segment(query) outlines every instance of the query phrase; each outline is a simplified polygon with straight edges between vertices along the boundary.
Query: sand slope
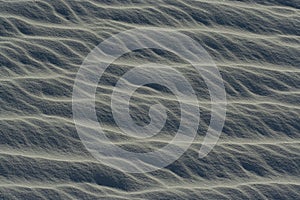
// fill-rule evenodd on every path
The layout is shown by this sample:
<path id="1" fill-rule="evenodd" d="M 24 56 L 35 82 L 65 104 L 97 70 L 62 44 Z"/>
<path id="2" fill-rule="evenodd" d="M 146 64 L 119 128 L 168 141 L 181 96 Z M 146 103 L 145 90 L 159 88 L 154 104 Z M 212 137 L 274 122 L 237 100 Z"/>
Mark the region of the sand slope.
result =
<path id="1" fill-rule="evenodd" d="M 1 104 L 0 127 L 0 199 L 299 199 L 300 193 L 300 5 L 297 0 L 240 1 L 226 0 L 187 0 L 183 1 L 171 0 L 154 1 L 126 0 L 69 0 L 34 1 L 24 0 L 0 0 L 0 100 Z M 162 170 L 143 174 L 128 174 L 102 164 L 92 157 L 82 144 L 76 131 L 72 116 L 72 88 L 76 74 L 83 60 L 94 47 L 111 35 L 128 29 L 151 26 L 177 30 L 188 35 L 200 43 L 211 55 L 218 67 L 224 79 L 228 102 L 226 122 L 220 140 L 212 152 L 205 158 L 199 159 L 197 154 L 210 120 L 210 99 L 203 79 L 195 74 L 191 66 L 171 55 L 152 51 L 135 52 L 124 56 L 116 61 L 107 71 L 99 84 L 96 101 L 98 118 L 113 142 L 128 150 L 144 152 L 168 143 L 176 130 L 179 122 L 178 106 L 173 95 L 163 88 L 145 87 L 135 93 L 132 106 L 132 114 L 139 123 L 144 124 L 148 122 L 147 113 L 150 105 L 154 102 L 161 102 L 168 107 L 168 119 L 164 133 L 143 142 L 125 137 L 116 126 L 111 115 L 109 96 L 118 78 L 133 66 L 148 61 L 160 59 L 162 63 L 168 63 L 184 73 L 195 87 L 201 112 L 201 121 L 199 125 L 198 136 L 189 150 L 176 162 Z"/>

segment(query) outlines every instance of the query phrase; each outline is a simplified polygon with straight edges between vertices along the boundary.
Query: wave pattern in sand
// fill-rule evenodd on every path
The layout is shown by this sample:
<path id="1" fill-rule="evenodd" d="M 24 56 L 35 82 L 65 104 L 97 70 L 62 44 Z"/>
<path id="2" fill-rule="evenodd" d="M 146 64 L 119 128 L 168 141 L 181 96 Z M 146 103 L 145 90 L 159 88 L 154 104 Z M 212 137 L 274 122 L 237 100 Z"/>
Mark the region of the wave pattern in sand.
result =
<path id="1" fill-rule="evenodd" d="M 0 199 L 299 199 L 300 193 L 300 36 L 300 3 L 296 0 L 241 1 L 227 0 L 187 0 L 183 1 L 173 0 L 145 1 L 139 0 L 88 0 L 84 1 L 62 0 L 41 1 L 15 0 L 11 1 L 0 0 L 0 100 L 1 104 L 0 125 Z M 128 70 L 138 64 L 156 59 L 175 67 L 187 76 L 193 85 L 198 97 L 201 116 L 197 138 L 187 152 L 173 164 L 158 171 L 142 174 L 128 174 L 104 165 L 94 159 L 84 147 L 77 134 L 72 117 L 72 88 L 77 71 L 87 54 L 103 40 L 116 33 L 138 27 L 161 27 L 182 32 L 199 42 L 210 54 L 216 63 L 224 79 L 228 102 L 226 122 L 219 142 L 207 157 L 199 159 L 197 154 L 210 120 L 210 101 L 205 84 L 201 78 L 196 76 L 191 66 L 172 55 L 154 50 L 130 53 L 117 60 L 107 71 L 99 84 L 96 101 L 98 118 L 112 141 L 125 149 L 142 152 L 152 150 L 168 143 L 178 125 L 179 116 L 178 104 L 171 93 L 163 88 L 151 86 L 141 88 L 132 99 L 132 114 L 139 124 L 148 123 L 147 113 L 152 101 L 160 102 L 168 107 L 168 120 L 161 134 L 146 141 L 138 141 L 125 137 L 116 126 L 111 114 L 109 97 L 118 78 Z"/>

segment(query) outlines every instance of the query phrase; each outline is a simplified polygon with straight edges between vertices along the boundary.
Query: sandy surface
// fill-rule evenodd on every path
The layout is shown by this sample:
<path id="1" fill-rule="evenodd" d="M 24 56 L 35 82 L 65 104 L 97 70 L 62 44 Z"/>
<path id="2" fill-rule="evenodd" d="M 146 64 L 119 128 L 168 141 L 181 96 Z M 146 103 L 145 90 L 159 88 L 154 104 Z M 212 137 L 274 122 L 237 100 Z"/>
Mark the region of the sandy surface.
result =
<path id="1" fill-rule="evenodd" d="M 300 33 L 300 3 L 296 0 L 242 0 L 238 1 L 230 0 L 164 0 L 160 1 L 140 0 L 48 0 L 0 0 L 0 100 L 1 104 L 0 127 L 0 199 L 266 199 L 300 199 Z M 127 30 L 142 27 L 159 27 L 182 32 L 197 41 L 207 50 L 218 67 L 223 78 L 227 95 L 227 115 L 222 134 L 215 148 L 203 159 L 198 158 L 198 152 L 209 124 L 210 116 L 210 98 L 205 84 L 190 65 L 170 54 L 150 50 L 130 53 L 115 61 L 105 73 L 98 85 L 96 97 L 96 107 L 98 120 L 113 143 L 133 152 L 145 152 L 150 151 L 168 143 L 177 129 L 180 117 L 178 104 L 173 94 L 161 87 L 146 86 L 135 93 L 131 106 L 133 118 L 142 125 L 149 123 L 148 110 L 153 101 L 160 102 L 168 108 L 168 119 L 162 133 L 155 137 L 142 141 L 124 136 L 113 120 L 110 107 L 110 94 L 119 77 L 135 65 L 155 59 L 174 67 L 187 76 L 198 96 L 201 119 L 197 136 L 190 148 L 175 162 L 165 168 L 153 172 L 137 174 L 126 173 L 104 164 L 97 160 L 86 150 L 77 133 L 72 116 L 72 90 L 76 74 L 84 59 L 93 48 L 111 35 Z"/>

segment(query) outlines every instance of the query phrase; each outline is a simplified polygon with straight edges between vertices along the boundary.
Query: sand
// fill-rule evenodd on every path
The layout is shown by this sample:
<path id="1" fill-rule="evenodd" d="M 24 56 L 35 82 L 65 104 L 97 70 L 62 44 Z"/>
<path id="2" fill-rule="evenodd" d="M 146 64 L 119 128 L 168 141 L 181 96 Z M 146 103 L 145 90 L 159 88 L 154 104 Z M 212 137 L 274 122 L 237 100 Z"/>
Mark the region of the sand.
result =
<path id="1" fill-rule="evenodd" d="M 198 199 L 300 199 L 300 9 L 300 3 L 296 0 L 239 0 L 180 0 L 48 0 L 0 0 L 0 100 L 1 104 L 0 127 L 0 199 Z M 117 60 L 106 70 L 97 87 L 96 100 L 97 117 L 107 136 L 114 144 L 133 152 L 149 152 L 168 144 L 174 135 L 180 122 L 180 108 L 176 98 L 168 89 L 154 85 L 143 86 L 133 95 L 131 105 L 131 116 L 140 126 L 149 123 L 148 111 L 151 104 L 159 102 L 167 108 L 168 119 L 160 134 L 154 137 L 140 140 L 124 135 L 113 119 L 110 104 L 110 97 L 117 81 L 124 73 L 135 66 L 151 61 L 156 61 L 173 67 L 185 75 L 193 87 L 198 99 L 200 119 L 197 135 L 189 149 L 173 163 L 164 168 L 152 172 L 142 173 L 128 173 L 117 169 L 94 158 L 81 141 L 75 126 L 72 109 L 72 91 L 77 72 L 88 54 L 100 43 L 114 34 L 134 28 L 161 28 L 178 31 L 187 35 L 199 43 L 209 53 L 219 70 L 224 82 L 227 100 L 226 120 L 219 140 L 211 152 L 205 158 L 199 158 L 198 153 L 209 125 L 211 103 L 207 87 L 203 79 L 190 64 L 169 53 L 152 50 L 139 51 L 126 54 Z"/>

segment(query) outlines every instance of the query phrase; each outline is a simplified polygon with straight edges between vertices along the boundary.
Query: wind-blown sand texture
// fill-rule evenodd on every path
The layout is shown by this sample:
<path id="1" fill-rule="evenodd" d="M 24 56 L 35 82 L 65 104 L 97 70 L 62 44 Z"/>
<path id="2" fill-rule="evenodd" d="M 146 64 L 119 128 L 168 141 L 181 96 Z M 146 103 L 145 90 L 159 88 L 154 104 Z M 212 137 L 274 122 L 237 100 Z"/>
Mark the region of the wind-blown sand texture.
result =
<path id="1" fill-rule="evenodd" d="M 296 0 L 183 0 L 47 0 L 0 0 L 0 99 L 1 103 L 0 126 L 0 199 L 198 199 L 300 199 L 300 36 L 300 2 Z M 154 85 L 149 85 L 142 88 L 132 97 L 131 113 L 136 122 L 142 125 L 149 123 L 148 112 L 149 106 L 155 102 L 160 102 L 168 108 L 168 120 L 161 134 L 143 141 L 134 140 L 122 134 L 113 120 L 110 107 L 110 94 L 118 78 L 130 68 L 148 61 L 160 61 L 176 68 L 187 76 L 198 96 L 201 118 L 197 137 L 188 151 L 174 163 L 158 171 L 141 174 L 132 174 L 121 172 L 94 159 L 81 142 L 75 128 L 72 116 L 72 88 L 76 74 L 83 60 L 94 47 L 113 34 L 126 30 L 140 27 L 161 27 L 182 32 L 199 42 L 211 55 L 218 67 L 224 80 L 228 101 L 226 122 L 221 136 L 217 145 L 207 157 L 199 159 L 198 152 L 210 120 L 210 100 L 204 80 L 196 74 L 191 66 L 169 53 L 152 50 L 135 52 L 125 55 L 110 66 L 98 86 L 96 103 L 98 118 L 111 140 L 125 149 L 137 152 L 146 152 L 167 144 L 177 130 L 180 117 L 178 103 L 168 89 Z"/>

